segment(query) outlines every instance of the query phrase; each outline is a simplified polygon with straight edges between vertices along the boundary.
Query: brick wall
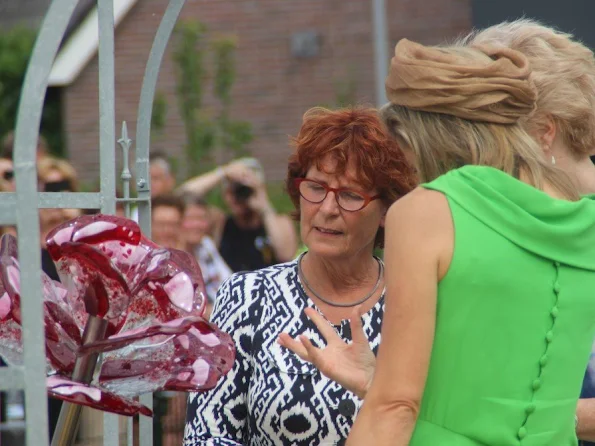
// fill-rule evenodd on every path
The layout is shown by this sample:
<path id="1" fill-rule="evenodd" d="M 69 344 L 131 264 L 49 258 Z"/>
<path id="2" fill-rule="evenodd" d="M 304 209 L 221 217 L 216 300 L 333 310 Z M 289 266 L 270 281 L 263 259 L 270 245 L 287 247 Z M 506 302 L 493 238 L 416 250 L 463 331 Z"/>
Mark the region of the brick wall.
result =
<path id="1" fill-rule="evenodd" d="M 234 118 L 250 121 L 256 136 L 249 149 L 263 161 L 270 179 L 283 179 L 288 153 L 288 135 L 295 134 L 299 127 L 303 112 L 314 105 L 331 105 L 335 103 L 339 86 L 354 81 L 357 102 L 371 104 L 374 100 L 373 48 L 371 22 L 371 1 L 357 0 L 189 0 L 183 10 L 181 19 L 196 18 L 207 24 L 210 34 L 235 34 L 239 43 L 237 54 L 237 81 L 234 88 L 232 114 Z M 140 0 L 119 26 L 116 33 L 116 117 L 118 130 L 123 119 L 128 121 L 130 131 L 134 136 L 138 102 L 144 69 L 154 34 L 167 4 L 167 0 Z M 64 90 L 65 133 L 70 156 L 86 182 L 98 180 L 98 123 L 99 119 L 97 59 L 95 58 L 84 70 L 75 82 Z M 471 18 L 470 0 L 386 0 L 390 32 L 391 48 L 403 36 L 426 43 L 436 43 L 456 36 L 470 28 Z M 180 156 L 183 149 L 184 133 L 175 98 L 175 77 L 169 46 L 161 68 L 157 89 L 167 95 L 169 104 L 164 137 L 152 143 L 152 147 Z M 290 40 L 293 33 L 312 29 L 321 35 L 320 55 L 301 60 L 291 56 Z M 211 95 L 206 96 L 206 105 L 211 107 L 215 104 Z"/>

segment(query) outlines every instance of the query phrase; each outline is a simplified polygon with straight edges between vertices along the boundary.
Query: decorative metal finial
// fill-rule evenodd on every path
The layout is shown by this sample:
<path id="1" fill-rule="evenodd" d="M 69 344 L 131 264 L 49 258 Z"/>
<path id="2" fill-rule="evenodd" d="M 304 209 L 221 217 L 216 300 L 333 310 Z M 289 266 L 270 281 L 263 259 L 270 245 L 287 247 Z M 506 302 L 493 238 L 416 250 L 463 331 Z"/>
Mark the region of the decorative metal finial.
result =
<path id="1" fill-rule="evenodd" d="M 129 219 L 131 214 L 130 209 L 130 203 L 128 200 L 130 197 L 130 181 L 132 177 L 129 167 L 129 152 L 132 141 L 128 136 L 127 125 L 125 120 L 122 124 L 121 138 L 117 141 L 121 148 L 123 153 L 123 167 L 121 177 L 123 188 L 123 195 L 125 206 L 125 216 Z"/>

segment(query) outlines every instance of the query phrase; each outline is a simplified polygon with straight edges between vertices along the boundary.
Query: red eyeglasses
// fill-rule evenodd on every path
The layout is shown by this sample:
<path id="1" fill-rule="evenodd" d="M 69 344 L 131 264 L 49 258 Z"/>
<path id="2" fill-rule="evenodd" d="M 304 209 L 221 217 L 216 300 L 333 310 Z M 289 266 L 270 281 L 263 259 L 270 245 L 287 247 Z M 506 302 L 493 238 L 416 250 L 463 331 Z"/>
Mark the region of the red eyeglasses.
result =
<path id="1" fill-rule="evenodd" d="M 317 204 L 325 200 L 329 192 L 334 192 L 336 202 L 340 207 L 346 211 L 353 212 L 361 210 L 365 207 L 372 201 L 382 197 L 380 195 L 370 196 L 364 193 L 344 188 L 333 188 L 314 180 L 303 178 L 296 178 L 294 183 L 302 198 L 309 202 Z"/>

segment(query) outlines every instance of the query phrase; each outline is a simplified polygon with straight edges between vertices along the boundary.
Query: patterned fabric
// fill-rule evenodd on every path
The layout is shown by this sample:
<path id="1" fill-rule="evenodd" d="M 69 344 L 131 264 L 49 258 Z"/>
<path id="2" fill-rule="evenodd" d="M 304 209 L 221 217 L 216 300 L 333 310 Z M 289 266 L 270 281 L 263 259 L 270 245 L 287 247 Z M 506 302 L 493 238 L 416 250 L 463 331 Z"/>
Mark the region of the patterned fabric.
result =
<path id="1" fill-rule="evenodd" d="M 220 288 L 211 321 L 234 336 L 238 355 L 234 367 L 214 390 L 201 394 L 191 393 L 189 398 L 184 446 L 248 445 L 252 446 L 285 445 L 339 445 L 344 443 L 361 404 L 357 397 L 322 375 L 312 366 L 277 344 L 276 340 L 280 332 L 287 332 L 294 337 L 304 333 L 318 346 L 324 345 L 323 339 L 312 322 L 304 314 L 304 308 L 316 306 L 305 294 L 297 277 L 297 261 L 286 263 L 253 272 L 235 274 Z M 378 303 L 361 319 L 372 349 L 376 352 L 380 341 L 380 330 L 384 307 L 384 295 Z M 344 340 L 351 341 L 349 321 L 344 321 L 334 328 Z"/>
<path id="2" fill-rule="evenodd" d="M 232 272 L 219 253 L 212 239 L 207 236 L 203 236 L 200 243 L 195 249 L 194 254 L 201 269 L 206 290 L 209 301 L 213 302 L 222 283 L 230 277 Z"/>

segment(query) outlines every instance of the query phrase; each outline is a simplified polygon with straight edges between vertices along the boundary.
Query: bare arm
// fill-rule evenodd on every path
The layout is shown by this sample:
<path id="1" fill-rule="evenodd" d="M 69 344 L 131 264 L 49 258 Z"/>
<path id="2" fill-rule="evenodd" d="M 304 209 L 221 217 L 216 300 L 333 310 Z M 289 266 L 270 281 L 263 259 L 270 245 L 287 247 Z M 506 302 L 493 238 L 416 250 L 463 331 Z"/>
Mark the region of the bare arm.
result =
<path id="1" fill-rule="evenodd" d="M 298 246 L 298 239 L 296 230 L 292 220 L 289 216 L 282 214 L 277 214 L 273 207 L 269 205 L 269 208 L 261 213 L 265 229 L 276 257 L 281 262 L 286 262 L 292 260 L 295 256 Z"/>
<path id="2" fill-rule="evenodd" d="M 191 178 L 178 187 L 178 191 L 182 193 L 192 193 L 201 196 L 205 195 L 214 188 L 221 183 L 225 176 L 225 167 L 219 167 L 202 175 Z"/>
<path id="3" fill-rule="evenodd" d="M 435 328 L 437 284 L 450 259 L 454 239 L 450 211 L 445 197 L 437 192 L 418 189 L 393 205 L 387 213 L 385 251 L 386 271 L 385 278 L 387 289 L 385 314 L 382 329 L 382 341 L 379 351 L 375 374 L 361 410 L 346 444 L 353 446 L 366 444 L 398 446 L 408 446 L 418 416 L 430 359 Z"/>
<path id="4" fill-rule="evenodd" d="M 579 439 L 585 441 L 595 441 L 595 398 L 586 398 L 579 400 L 577 407 L 576 415 L 578 420 L 578 424 L 576 428 L 576 433 Z"/>
<path id="5" fill-rule="evenodd" d="M 298 246 L 298 238 L 296 230 L 292 220 L 288 215 L 278 214 L 272 205 L 269 199 L 265 183 L 252 172 L 246 169 L 238 169 L 230 174 L 232 176 L 238 175 L 241 180 L 240 182 L 252 188 L 254 192 L 247 202 L 249 207 L 261 216 L 267 235 L 269 239 L 276 258 L 281 262 L 291 261 L 295 256 Z"/>

